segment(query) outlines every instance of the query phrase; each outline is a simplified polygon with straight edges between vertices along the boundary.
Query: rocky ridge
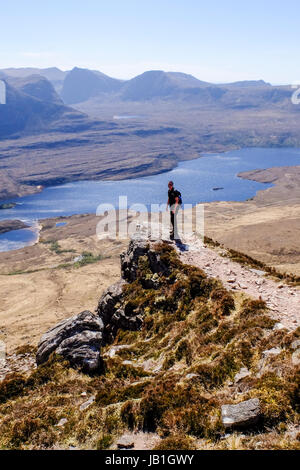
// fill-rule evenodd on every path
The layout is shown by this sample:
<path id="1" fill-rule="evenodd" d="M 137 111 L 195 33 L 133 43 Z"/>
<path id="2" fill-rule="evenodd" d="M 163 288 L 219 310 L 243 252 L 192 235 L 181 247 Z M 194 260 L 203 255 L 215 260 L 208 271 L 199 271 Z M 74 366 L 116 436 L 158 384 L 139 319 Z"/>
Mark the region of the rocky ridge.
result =
<path id="1" fill-rule="evenodd" d="M 154 243 L 139 238 L 131 239 L 127 253 L 121 254 L 121 279 L 106 290 L 102 295 L 95 311 L 96 315 L 88 311 L 83 312 L 73 317 L 63 321 L 44 334 L 39 343 L 36 357 L 37 365 L 45 363 L 54 352 L 70 361 L 71 365 L 78 366 L 81 370 L 91 373 L 101 370 L 101 360 L 100 351 L 101 347 L 113 341 L 119 329 L 135 331 L 142 329 L 143 317 L 140 313 L 136 314 L 124 298 L 123 291 L 125 285 L 137 279 L 140 259 L 145 258 L 148 263 L 152 274 L 143 281 L 148 288 L 154 288 L 159 279 L 159 275 L 169 274 L 169 269 L 161 260 L 154 248 Z"/>
<path id="2" fill-rule="evenodd" d="M 138 235 L 131 240 L 128 250 L 121 257 L 121 279 L 103 293 L 94 313 L 84 312 L 61 323 L 46 333 L 41 340 L 37 353 L 38 367 L 27 375 L 8 375 L 0 384 L 0 411 L 10 410 L 0 427 L 2 445 L 40 448 L 45 445 L 63 448 L 71 443 L 72 448 L 101 448 L 124 446 L 124 435 L 136 449 L 146 433 L 154 433 L 158 440 L 157 449 L 225 448 L 236 445 L 234 439 L 238 439 L 238 448 L 297 448 L 299 444 L 299 329 L 280 327 L 262 299 L 254 299 L 234 289 L 225 288 L 221 281 L 210 276 L 205 271 L 183 261 L 193 242 L 175 245 L 167 241 L 146 239 Z M 19 420 L 26 408 L 26 423 Z M 54 415 L 53 402 L 61 403 Z M 33 400 L 40 403 L 40 407 L 32 406 Z"/>

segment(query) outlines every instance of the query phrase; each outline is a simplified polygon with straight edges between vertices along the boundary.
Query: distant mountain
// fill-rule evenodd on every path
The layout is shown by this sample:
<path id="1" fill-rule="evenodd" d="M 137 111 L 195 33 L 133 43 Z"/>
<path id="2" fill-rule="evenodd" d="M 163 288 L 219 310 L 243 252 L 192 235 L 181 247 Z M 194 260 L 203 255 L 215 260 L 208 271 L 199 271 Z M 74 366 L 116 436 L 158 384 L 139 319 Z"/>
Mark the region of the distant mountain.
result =
<path id="1" fill-rule="evenodd" d="M 29 67 L 31 68 L 11 68 L 1 69 L 0 71 L 11 77 L 26 77 L 30 75 L 34 75 L 36 74 L 41 75 L 45 77 L 50 81 L 57 80 L 63 80 L 68 72 L 65 72 L 56 67 L 48 68 L 40 69 L 42 68 L 35 68 Z"/>
<path id="2" fill-rule="evenodd" d="M 250 80 L 247 81 L 240 81 L 227 84 L 223 85 L 224 86 L 234 87 L 239 88 L 262 87 L 269 87 L 273 86 L 269 83 L 268 83 L 263 80 Z"/>
<path id="3" fill-rule="evenodd" d="M 113 104 L 130 101 L 134 102 L 153 101 L 179 101 L 204 106 L 215 106 L 223 108 L 238 108 L 242 109 L 275 105 L 285 105 L 290 97 L 290 91 L 285 87 L 276 87 L 262 80 L 247 80 L 224 84 L 214 84 L 200 80 L 188 74 L 177 72 L 166 72 L 159 70 L 148 71 L 130 80 L 121 80 L 110 77 L 98 71 L 76 67 L 68 72 L 53 67 L 44 69 L 32 68 L 8 68 L 0 70 L 0 78 L 10 76 L 10 84 L 17 87 L 21 91 L 34 97 L 57 104 L 62 104 L 61 98 L 66 105 L 77 105 L 83 103 L 87 103 L 85 108 L 88 113 L 93 107 L 92 103 L 99 101 Z M 49 86 L 50 81 L 56 92 Z M 42 81 L 41 76 L 48 80 Z M 11 79 L 15 77 L 15 83 Z"/>
<path id="4" fill-rule="evenodd" d="M 61 96 L 66 104 L 73 104 L 86 101 L 90 98 L 98 95 L 102 93 L 109 93 L 119 91 L 123 84 L 124 83 L 120 80 L 112 78 L 100 72 L 75 67 L 72 71 L 68 73 L 64 81 Z"/>
<path id="5" fill-rule="evenodd" d="M 222 108 L 238 108 L 242 109 L 265 106 L 281 103 L 286 103 L 289 93 L 285 87 L 274 87 L 262 80 L 252 81 L 243 81 L 218 85 L 200 80 L 188 74 L 177 72 L 166 72 L 159 70 L 147 71 L 127 81 L 116 80 L 100 72 L 86 69 L 80 69 L 76 67 L 65 78 L 61 95 L 63 100 L 67 104 L 75 104 L 86 103 L 85 109 L 92 112 L 94 102 L 105 102 L 112 105 L 123 102 L 161 101 L 191 103 L 202 106 L 212 106 Z"/>
<path id="6" fill-rule="evenodd" d="M 291 90 L 287 87 L 276 87 L 267 84 L 260 86 L 241 86 L 225 88 L 226 92 L 223 97 L 220 104 L 226 109 L 233 108 L 245 109 L 250 108 L 268 108 L 274 106 L 286 106 L 288 110 L 291 103 Z"/>
<path id="7" fill-rule="evenodd" d="M 8 83 L 22 92 L 33 97 L 44 101 L 62 105 L 63 102 L 55 90 L 52 84 L 45 77 L 38 75 L 32 75 L 24 77 L 7 77 Z"/>
<path id="8" fill-rule="evenodd" d="M 31 68 L 8 68 L 0 70 L 0 74 L 2 72 L 8 76 L 12 77 L 21 78 L 27 77 L 33 75 L 39 75 L 44 77 L 50 81 L 54 87 L 57 92 L 60 92 L 65 78 L 68 72 L 67 71 L 63 71 L 56 67 L 46 68 L 42 69 L 29 67 Z"/>
<path id="9" fill-rule="evenodd" d="M 37 76 L 32 76 L 27 78 L 5 77 L 4 79 L 6 86 L 6 104 L 0 106 L 0 138 L 5 138 L 44 132 L 76 132 L 93 126 L 94 122 L 88 118 L 85 114 L 64 105 L 56 93 L 52 85 L 45 78 Z"/>
<path id="10" fill-rule="evenodd" d="M 64 78 L 61 96 L 57 93 L 52 82 L 43 76 L 28 73 L 39 69 L 0 69 L 0 78 L 7 83 L 7 105 L 0 106 L 0 138 L 42 132 L 74 132 L 93 128 L 96 122 L 83 113 L 92 114 L 103 120 L 99 105 L 104 102 L 109 115 L 113 116 L 118 108 L 128 110 L 132 101 L 131 115 L 136 113 L 136 106 L 144 106 L 146 102 L 155 102 L 158 108 L 160 103 L 174 105 L 179 109 L 196 105 L 196 109 L 205 108 L 221 114 L 231 109 L 245 110 L 253 108 L 264 110 L 273 108 L 291 110 L 291 91 L 289 87 L 275 87 L 261 80 L 237 82 L 229 84 L 217 85 L 199 80 L 191 75 L 177 72 L 148 71 L 130 80 L 125 81 L 114 79 L 98 71 L 76 68 L 67 74 L 55 68 L 41 70 L 54 80 Z M 66 105 L 77 104 L 77 111 Z M 14 76 L 7 76 L 10 72 Z M 300 108 L 292 110 L 297 112 Z"/>
<path id="11" fill-rule="evenodd" d="M 175 97 L 184 92 L 194 91 L 196 89 L 202 89 L 200 88 L 211 86 L 209 83 L 200 81 L 191 75 L 184 74 L 184 73 L 156 71 L 148 71 L 126 82 L 123 86 L 121 93 L 122 99 L 134 101 L 147 100 L 155 98 Z"/>

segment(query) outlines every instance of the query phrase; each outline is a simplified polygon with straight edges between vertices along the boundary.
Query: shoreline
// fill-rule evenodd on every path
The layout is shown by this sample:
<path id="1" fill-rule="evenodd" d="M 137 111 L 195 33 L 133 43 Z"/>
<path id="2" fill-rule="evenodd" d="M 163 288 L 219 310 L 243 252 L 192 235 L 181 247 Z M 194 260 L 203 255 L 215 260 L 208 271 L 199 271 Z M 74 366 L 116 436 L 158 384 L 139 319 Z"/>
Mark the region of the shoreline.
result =
<path id="1" fill-rule="evenodd" d="M 26 229 L 30 229 L 30 226 L 26 224 L 21 220 L 17 219 L 13 219 L 9 220 L 7 219 L 3 219 L 5 220 L 0 220 L 0 235 L 14 231 Z"/>
<path id="2" fill-rule="evenodd" d="M 257 205 L 261 206 L 270 205 L 270 200 L 275 199 L 279 204 L 279 198 L 277 193 L 283 192 L 286 181 L 286 174 L 288 178 L 294 175 L 300 179 L 300 165 L 298 166 L 272 167 L 265 169 L 257 169 L 241 172 L 236 175 L 239 178 L 255 181 L 261 183 L 272 183 L 272 187 L 265 188 L 258 190 L 253 197 L 244 201 L 226 201 L 226 203 L 232 205 L 242 203 L 248 204 L 250 201 L 254 201 Z M 23 248 L 34 245 L 38 244 L 40 240 L 40 233 L 43 227 L 42 221 L 51 220 L 57 220 L 58 217 L 46 217 L 45 218 L 32 221 L 32 225 L 25 225 L 19 226 L 19 229 L 28 229 L 35 233 L 36 236 L 34 241 L 26 243 Z M 64 220 L 68 220 L 73 217 L 82 216 L 88 214 L 92 216 L 94 214 L 86 212 L 87 213 L 77 213 L 69 216 L 65 215 L 58 216 Z M 225 203 L 225 201 L 219 200 L 221 201 L 209 202 L 203 202 L 207 206 L 216 203 Z M 2 222 L 9 223 L 16 219 L 8 220 L 4 219 Z M 14 227 L 4 232 L 2 233 L 8 233 L 14 230 Z M 22 248 L 16 248 L 16 250 L 12 249 L 5 251 L 8 252 L 18 250 Z M 157 173 L 160 174 L 165 173 L 167 171 Z M 41 192 L 41 186 L 39 186 L 39 192 Z M 291 194 L 287 194 L 288 198 L 290 198 Z M 206 156 L 204 155 L 198 158 L 203 158 Z M 282 196 L 282 200 L 287 199 Z M 299 202 L 300 200 L 300 193 L 299 195 Z M 0 221 L 0 228 L 1 226 L 1 219 Z M 22 225 L 24 223 L 20 221 Z"/>
<path id="3" fill-rule="evenodd" d="M 273 148 L 281 149 L 282 147 L 241 147 L 233 146 L 232 148 L 221 151 L 201 151 L 196 157 L 193 153 L 190 158 L 185 158 L 181 160 L 168 159 L 169 166 L 158 169 L 153 164 L 135 174 L 130 173 L 130 168 L 125 171 L 125 175 L 123 169 L 116 173 L 116 170 L 110 169 L 105 170 L 105 173 L 102 177 L 92 176 L 88 178 L 72 178 L 72 176 L 64 178 L 62 182 L 58 182 L 63 179 L 57 176 L 57 182 L 51 182 L 51 184 L 47 184 L 46 182 L 41 182 L 36 185 L 19 184 L 18 182 L 11 181 L 11 185 L 16 185 L 16 189 L 11 191 L 4 197 L 2 197 L 0 192 L 0 204 L 12 202 L 10 200 L 37 194 L 43 191 L 44 189 L 55 186 L 59 186 L 70 183 L 75 183 L 81 181 L 115 181 L 132 180 L 132 179 L 158 175 L 171 171 L 177 168 L 179 164 L 186 161 L 190 161 L 205 157 L 219 154 L 224 155 L 234 151 L 258 148 L 264 149 Z M 299 147 L 283 147 L 285 149 L 295 149 Z M 255 170 L 249 170 L 250 173 Z"/>
<path id="4" fill-rule="evenodd" d="M 177 168 L 180 163 L 199 159 L 208 156 L 219 155 L 217 154 L 225 155 L 233 151 L 243 150 L 254 148 L 265 148 L 263 147 L 254 147 L 236 148 L 237 147 L 231 149 L 218 152 L 214 151 L 208 152 L 201 152 L 198 156 L 194 156 L 183 160 L 179 160 L 173 165 L 171 160 L 170 163 L 170 167 L 158 169 L 152 168 L 148 168 L 139 174 L 122 175 L 122 171 L 117 174 L 109 175 L 110 170 L 107 170 L 107 175 L 100 178 L 95 177 L 91 177 L 87 179 L 83 178 L 66 178 L 63 182 L 59 182 L 60 177 L 57 177 L 58 183 L 45 184 L 45 183 L 34 186 L 26 185 L 20 185 L 19 189 L 14 194 L 13 192 L 4 198 L 0 196 L 0 205 L 10 203 L 12 199 L 17 199 L 31 195 L 39 194 L 45 189 L 56 186 L 63 186 L 64 184 L 88 181 L 116 181 L 133 180 L 133 179 L 164 174 Z M 288 167 L 272 167 L 262 170 L 258 169 L 248 170 L 237 174 L 237 177 L 254 181 L 261 183 L 272 183 L 276 180 L 264 181 L 260 179 L 255 179 L 254 174 L 263 171 L 273 170 L 275 168 L 292 168 L 287 166 Z M 283 147 L 294 149 L 299 147 Z M 282 147 L 278 147 L 279 150 Z"/>

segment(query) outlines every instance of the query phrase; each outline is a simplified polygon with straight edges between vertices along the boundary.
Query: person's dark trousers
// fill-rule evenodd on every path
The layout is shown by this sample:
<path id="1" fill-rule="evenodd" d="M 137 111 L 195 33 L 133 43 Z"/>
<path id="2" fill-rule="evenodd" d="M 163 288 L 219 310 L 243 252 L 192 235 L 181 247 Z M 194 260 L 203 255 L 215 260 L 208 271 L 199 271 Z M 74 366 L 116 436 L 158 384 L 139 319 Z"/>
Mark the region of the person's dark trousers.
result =
<path id="1" fill-rule="evenodd" d="M 177 223 L 178 205 L 174 214 L 175 205 L 174 205 L 170 207 L 170 224 L 171 222 L 170 231 L 170 238 L 175 240 L 179 239 L 177 228 Z"/>

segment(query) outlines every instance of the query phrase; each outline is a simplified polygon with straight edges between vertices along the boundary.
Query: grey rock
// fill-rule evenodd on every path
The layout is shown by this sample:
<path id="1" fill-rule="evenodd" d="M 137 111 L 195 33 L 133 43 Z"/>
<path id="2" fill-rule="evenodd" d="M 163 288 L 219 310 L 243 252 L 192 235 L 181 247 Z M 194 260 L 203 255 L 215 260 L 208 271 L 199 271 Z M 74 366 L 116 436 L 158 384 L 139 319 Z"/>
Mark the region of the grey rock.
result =
<path id="1" fill-rule="evenodd" d="M 103 322 L 104 326 L 110 323 L 112 317 L 117 310 L 119 305 L 121 305 L 123 298 L 123 288 L 126 284 L 125 280 L 121 280 L 111 286 L 104 292 L 99 301 L 96 311 Z"/>
<path id="2" fill-rule="evenodd" d="M 102 332 L 90 331 L 85 331 L 64 340 L 55 351 L 60 355 L 67 359 L 73 366 L 77 366 L 84 371 L 91 373 L 100 369 L 101 362 L 100 359 L 100 350 L 102 343 Z"/>
<path id="3" fill-rule="evenodd" d="M 248 285 L 247 287 L 246 285 L 239 282 L 238 284 L 240 288 L 244 290 L 248 289 Z"/>
<path id="4" fill-rule="evenodd" d="M 153 245 L 149 240 L 139 239 L 132 239 L 130 242 L 129 247 L 126 253 L 121 254 L 121 274 L 123 279 L 129 282 L 135 281 L 137 279 L 137 275 L 139 260 L 140 258 L 146 256 L 149 263 L 149 266 L 153 274 L 168 274 L 169 272 L 168 267 L 161 261 L 160 256 L 153 247 Z"/>
<path id="5" fill-rule="evenodd" d="M 121 257 L 121 274 L 123 279 L 129 282 L 135 281 L 137 277 L 138 263 L 140 257 L 144 256 L 148 253 L 149 249 L 149 242 L 146 240 L 134 239 L 130 241 L 129 247 L 126 253 L 122 253 L 120 257 Z"/>
<path id="6" fill-rule="evenodd" d="M 101 362 L 100 351 L 102 343 L 102 333 L 104 326 L 102 320 L 97 316 L 88 311 L 86 311 L 61 322 L 42 336 L 41 340 L 39 344 L 36 359 L 37 365 L 43 364 L 48 360 L 50 355 L 54 352 L 62 356 L 69 361 L 71 365 L 79 368 L 85 372 L 89 373 L 97 371 L 100 367 Z"/>
<path id="7" fill-rule="evenodd" d="M 131 345 L 120 345 L 118 346 L 113 346 L 104 354 L 104 358 L 105 356 L 111 358 L 115 357 L 116 353 L 119 353 L 117 352 L 124 349 L 128 349 L 132 347 Z"/>
<path id="8" fill-rule="evenodd" d="M 133 361 L 128 360 L 124 360 L 123 362 L 122 360 L 122 364 L 126 366 L 131 366 L 135 367 L 135 365 Z"/>
<path id="9" fill-rule="evenodd" d="M 255 274 L 257 274 L 259 276 L 263 276 L 267 273 L 264 271 L 251 268 L 249 270 Z"/>
<path id="10" fill-rule="evenodd" d="M 241 368 L 239 372 L 235 375 L 234 379 L 234 383 L 238 383 L 245 378 L 250 376 L 250 373 L 248 369 L 246 368 Z"/>
<path id="11" fill-rule="evenodd" d="M 267 350 L 262 352 L 262 356 L 265 358 L 266 358 L 279 355 L 282 351 L 282 349 L 278 348 L 271 348 L 273 349 Z"/>
<path id="12" fill-rule="evenodd" d="M 223 405 L 221 410 L 222 412 L 222 421 L 225 428 L 246 428 L 256 424 L 261 416 L 260 403 L 259 399 L 255 398 L 240 403 L 236 405 Z"/>
<path id="13" fill-rule="evenodd" d="M 120 280 L 115 284 L 108 288 L 100 298 L 96 311 L 103 322 L 104 326 L 103 335 L 103 344 L 111 343 L 119 328 L 126 330 L 136 331 L 140 329 L 143 323 L 143 317 L 142 312 L 134 310 L 130 304 L 126 304 L 123 293 L 123 287 L 127 284 L 125 280 Z"/>
<path id="14" fill-rule="evenodd" d="M 90 407 L 94 402 L 95 400 L 95 396 L 92 396 L 90 399 L 83 403 L 80 407 L 80 411 L 83 411 Z"/>
<path id="15" fill-rule="evenodd" d="M 62 418 L 59 422 L 59 423 L 54 426 L 58 427 L 62 427 L 69 421 L 65 418 Z"/>
<path id="16" fill-rule="evenodd" d="M 274 331 L 279 331 L 286 328 L 282 323 L 276 323 L 273 328 Z"/>
<path id="17" fill-rule="evenodd" d="M 298 366 L 300 363 L 300 349 L 297 349 L 292 355 L 292 363 L 294 366 Z"/>
<path id="18" fill-rule="evenodd" d="M 291 347 L 294 351 L 295 350 L 299 348 L 300 348 L 300 340 L 296 340 L 292 342 Z"/>
<path id="19" fill-rule="evenodd" d="M 199 377 L 199 374 L 193 373 L 189 373 L 191 374 L 187 374 L 185 378 L 186 380 L 190 380 L 194 378 Z"/>

